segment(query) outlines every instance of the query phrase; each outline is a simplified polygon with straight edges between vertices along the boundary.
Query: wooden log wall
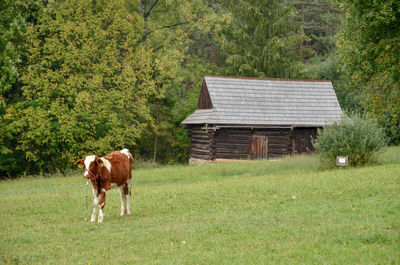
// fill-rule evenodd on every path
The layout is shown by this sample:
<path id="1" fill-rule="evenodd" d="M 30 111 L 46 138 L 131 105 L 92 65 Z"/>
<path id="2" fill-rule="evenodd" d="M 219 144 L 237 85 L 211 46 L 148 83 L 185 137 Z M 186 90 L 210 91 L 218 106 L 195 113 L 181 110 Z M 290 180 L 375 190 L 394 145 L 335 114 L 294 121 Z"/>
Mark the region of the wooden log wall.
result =
<path id="1" fill-rule="evenodd" d="M 278 128 L 276 129 L 255 129 L 253 134 L 255 135 L 259 135 L 266 136 L 268 139 L 268 159 L 273 158 L 281 157 L 290 154 L 290 129 L 288 128 Z"/>
<path id="2" fill-rule="evenodd" d="M 268 159 L 280 157 L 294 153 L 307 153 L 315 151 L 310 140 L 317 137 L 317 128 L 296 128 L 292 130 L 289 128 L 264 129 L 236 128 L 221 128 L 214 131 L 213 128 L 205 130 L 203 125 L 192 125 L 187 127 L 188 134 L 191 140 L 190 151 L 190 157 L 205 160 L 215 160 L 216 158 L 235 159 L 251 159 L 251 145 L 255 138 L 264 137 L 268 138 L 268 152 L 267 157 Z"/>
<path id="3" fill-rule="evenodd" d="M 197 125 L 195 126 L 187 126 L 187 132 L 191 140 L 190 149 L 190 157 L 199 159 L 208 160 L 212 160 L 214 156 L 213 155 L 213 129 L 208 130 L 200 129 L 204 126 Z"/>
<path id="4" fill-rule="evenodd" d="M 253 136 L 264 136 L 268 138 L 268 152 L 267 157 L 270 158 L 281 157 L 290 154 L 291 151 L 290 146 L 290 129 L 256 129 L 252 130 L 249 128 L 224 128 L 217 130 L 214 136 L 215 144 L 215 157 L 217 158 L 250 159 L 250 147 Z"/>
<path id="5" fill-rule="evenodd" d="M 249 159 L 250 157 L 249 149 L 250 145 L 250 141 L 251 133 L 250 129 L 244 129 L 224 128 L 216 131 L 214 135 L 215 145 L 215 158 L 236 159 Z"/>

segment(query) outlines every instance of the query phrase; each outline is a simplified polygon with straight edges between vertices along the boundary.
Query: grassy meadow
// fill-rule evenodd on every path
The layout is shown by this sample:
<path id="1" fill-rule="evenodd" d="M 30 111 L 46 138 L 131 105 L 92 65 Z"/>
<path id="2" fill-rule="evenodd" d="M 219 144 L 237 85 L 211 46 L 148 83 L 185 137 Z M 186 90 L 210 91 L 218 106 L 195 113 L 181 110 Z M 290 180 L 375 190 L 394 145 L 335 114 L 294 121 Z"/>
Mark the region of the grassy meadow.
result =
<path id="1" fill-rule="evenodd" d="M 108 192 L 104 223 L 89 223 L 92 191 L 87 187 L 80 171 L 66 177 L 59 176 L 15 179 L 0 182 L 0 263 L 7 264 L 400 264 L 400 147 L 389 147 L 383 152 L 377 165 L 367 167 L 326 170 L 321 169 L 316 156 L 300 156 L 274 161 L 265 161 L 225 163 L 194 167 L 184 166 L 171 166 L 159 168 L 134 170 L 133 195 L 131 201 L 133 215 L 120 217 L 120 202 L 118 190 Z M 86 210 L 86 194 L 89 201 L 89 211 Z"/>

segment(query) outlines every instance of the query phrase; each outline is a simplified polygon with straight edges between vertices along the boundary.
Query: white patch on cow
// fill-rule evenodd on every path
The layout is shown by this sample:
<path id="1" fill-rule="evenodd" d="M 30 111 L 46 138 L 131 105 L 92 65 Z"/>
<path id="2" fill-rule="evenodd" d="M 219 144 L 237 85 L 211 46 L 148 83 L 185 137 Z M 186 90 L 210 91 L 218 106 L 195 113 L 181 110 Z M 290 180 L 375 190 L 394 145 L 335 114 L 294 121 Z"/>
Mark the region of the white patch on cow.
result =
<path id="1" fill-rule="evenodd" d="M 125 148 L 120 151 L 120 152 L 126 155 L 127 155 L 128 159 L 129 159 L 131 155 L 129 150 L 126 148 Z"/>
<path id="2" fill-rule="evenodd" d="M 91 220 L 89 221 L 94 222 L 95 222 L 97 213 L 96 214 L 95 209 L 93 209 L 92 216 L 91 215 Z"/>
<path id="3" fill-rule="evenodd" d="M 98 194 L 97 193 L 97 189 L 95 189 L 92 185 L 92 190 L 94 201 L 95 202 L 97 198 Z"/>
<path id="4" fill-rule="evenodd" d="M 102 161 L 105 167 L 108 169 L 109 173 L 111 173 L 111 165 L 110 161 L 104 158 L 100 158 Z"/>
<path id="5" fill-rule="evenodd" d="M 101 192 L 106 192 L 104 193 L 108 192 L 103 188 L 102 187 Z"/>
<path id="6" fill-rule="evenodd" d="M 95 160 L 96 156 L 94 155 L 88 155 L 90 156 L 86 156 L 84 163 L 85 167 L 85 169 L 89 170 L 90 164 Z M 85 171 L 84 175 L 86 178 L 89 174 L 89 172 L 87 171 Z"/>
<path id="7" fill-rule="evenodd" d="M 93 197 L 93 209 L 91 218 L 91 222 L 94 222 L 96 220 L 97 214 L 97 208 L 100 198 L 101 197 L 97 195 L 97 190 L 92 187 Z"/>
<path id="8" fill-rule="evenodd" d="M 103 211 L 101 208 L 99 211 L 98 222 L 103 222 L 104 214 L 103 215 Z"/>

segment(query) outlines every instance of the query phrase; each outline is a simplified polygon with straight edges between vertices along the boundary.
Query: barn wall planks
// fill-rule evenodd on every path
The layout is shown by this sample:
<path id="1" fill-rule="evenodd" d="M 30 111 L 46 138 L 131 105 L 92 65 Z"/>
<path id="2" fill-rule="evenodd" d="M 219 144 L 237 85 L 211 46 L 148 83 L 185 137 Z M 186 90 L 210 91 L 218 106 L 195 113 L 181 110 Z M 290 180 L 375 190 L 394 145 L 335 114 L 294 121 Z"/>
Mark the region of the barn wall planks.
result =
<path id="1" fill-rule="evenodd" d="M 227 129 L 220 129 L 216 131 L 214 135 L 215 145 L 215 158 L 224 158 L 245 159 L 249 159 L 249 152 L 250 138 L 251 134 L 249 129 L 231 129 L 225 128 Z"/>
<path id="2" fill-rule="evenodd" d="M 202 126 L 198 125 L 194 126 L 191 126 L 187 127 L 187 132 L 191 140 L 190 149 L 190 157 L 200 159 L 206 160 L 210 160 L 213 159 L 213 147 L 212 149 L 213 141 L 213 130 L 206 130 L 202 129 Z"/>
<path id="3" fill-rule="evenodd" d="M 273 158 L 285 156 L 290 154 L 289 150 L 290 130 L 289 128 L 285 129 L 281 128 L 279 129 L 255 129 L 254 131 L 254 135 L 258 135 L 265 136 L 268 138 L 268 158 Z"/>
<path id="4" fill-rule="evenodd" d="M 311 138 L 316 138 L 317 134 L 317 128 L 296 128 L 292 130 L 289 128 L 235 128 L 205 129 L 203 125 L 192 125 L 186 127 L 191 140 L 190 157 L 207 160 L 215 160 L 216 158 L 237 159 L 252 159 L 254 156 L 251 149 L 254 148 L 254 141 L 259 141 L 260 138 L 265 139 L 262 141 L 267 143 L 266 149 L 268 153 L 261 158 L 273 158 L 280 157 L 294 153 L 307 153 L 315 151 L 312 145 Z"/>

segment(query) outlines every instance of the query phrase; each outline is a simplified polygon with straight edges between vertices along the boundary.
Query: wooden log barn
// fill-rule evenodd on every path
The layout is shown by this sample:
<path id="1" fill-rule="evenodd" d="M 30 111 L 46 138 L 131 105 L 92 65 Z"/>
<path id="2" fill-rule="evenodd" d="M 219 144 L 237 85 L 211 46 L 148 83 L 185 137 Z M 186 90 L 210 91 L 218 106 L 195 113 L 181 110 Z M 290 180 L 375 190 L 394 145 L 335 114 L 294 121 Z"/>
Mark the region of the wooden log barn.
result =
<path id="1" fill-rule="evenodd" d="M 330 81 L 248 78 L 209 76 L 204 76 L 196 110 L 181 123 L 184 124 L 191 141 L 190 148 L 190 160 L 201 160 L 212 161 L 222 159 L 269 159 L 292 154 L 312 152 L 314 150 L 311 139 L 317 137 L 317 129 L 330 124 L 340 119 L 342 112 L 332 85 Z"/>

